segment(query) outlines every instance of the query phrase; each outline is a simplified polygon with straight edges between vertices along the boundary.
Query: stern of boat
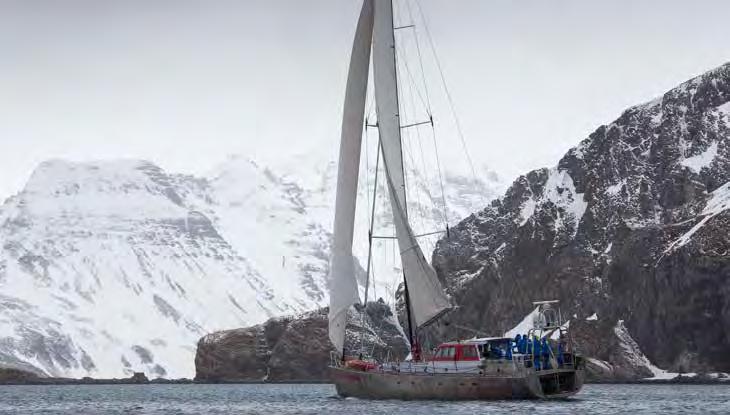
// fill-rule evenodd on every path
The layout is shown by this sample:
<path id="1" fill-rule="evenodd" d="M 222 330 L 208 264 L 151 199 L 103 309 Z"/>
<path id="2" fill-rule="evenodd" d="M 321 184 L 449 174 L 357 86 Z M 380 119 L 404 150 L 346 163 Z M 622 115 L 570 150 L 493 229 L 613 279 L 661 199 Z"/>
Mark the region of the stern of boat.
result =
<path id="1" fill-rule="evenodd" d="M 580 358 L 576 357 L 576 364 L 574 369 L 564 370 L 547 370 L 535 372 L 532 378 L 530 386 L 536 396 L 541 398 L 550 399 L 564 399 L 576 394 L 581 390 L 585 379 L 585 371 L 583 367 L 580 363 Z"/>

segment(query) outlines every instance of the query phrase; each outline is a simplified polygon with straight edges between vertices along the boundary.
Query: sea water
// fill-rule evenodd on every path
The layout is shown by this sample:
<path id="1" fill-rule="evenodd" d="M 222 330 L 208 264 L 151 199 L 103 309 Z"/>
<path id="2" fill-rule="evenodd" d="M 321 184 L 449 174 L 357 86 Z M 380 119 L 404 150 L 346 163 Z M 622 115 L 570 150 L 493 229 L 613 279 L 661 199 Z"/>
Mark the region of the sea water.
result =
<path id="1" fill-rule="evenodd" d="M 622 413 L 631 414 L 730 414 L 730 385 L 586 385 L 581 393 L 572 399 L 556 401 L 471 401 L 455 402 L 433 401 L 374 401 L 337 397 L 333 386 L 325 384 L 287 384 L 203 385 L 190 384 L 186 385 L 110 385 L 0 386 L 0 413 L 37 414 L 351 414 L 419 415 L 436 414 L 612 414 Z"/>

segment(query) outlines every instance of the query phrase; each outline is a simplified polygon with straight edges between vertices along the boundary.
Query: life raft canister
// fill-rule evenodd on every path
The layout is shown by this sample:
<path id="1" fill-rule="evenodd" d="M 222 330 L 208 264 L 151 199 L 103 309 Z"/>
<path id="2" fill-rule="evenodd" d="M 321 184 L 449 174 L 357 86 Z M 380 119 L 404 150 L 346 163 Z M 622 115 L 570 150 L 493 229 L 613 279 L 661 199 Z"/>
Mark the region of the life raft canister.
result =
<path id="1" fill-rule="evenodd" d="M 358 359 L 352 359 L 354 360 L 349 360 L 345 362 L 345 367 L 355 370 L 366 371 L 372 370 L 376 368 L 376 363 L 370 362 Z"/>

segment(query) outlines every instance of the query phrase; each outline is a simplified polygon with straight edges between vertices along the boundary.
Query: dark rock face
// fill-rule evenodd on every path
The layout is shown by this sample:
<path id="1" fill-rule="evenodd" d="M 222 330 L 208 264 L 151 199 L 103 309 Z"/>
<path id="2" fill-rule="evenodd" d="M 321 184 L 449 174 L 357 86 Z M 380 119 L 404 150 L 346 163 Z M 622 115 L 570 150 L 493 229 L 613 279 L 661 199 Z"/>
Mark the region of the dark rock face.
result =
<path id="1" fill-rule="evenodd" d="M 440 338 L 458 336 L 456 325 L 475 327 L 498 334 L 510 328 L 531 310 L 532 300 L 559 299 L 583 353 L 596 359 L 594 366 L 608 363 L 605 370 L 594 370 L 598 376 L 627 379 L 650 376 L 648 361 L 670 371 L 730 371 L 730 206 L 730 64 L 726 64 L 678 86 L 654 101 L 628 109 L 614 123 L 602 126 L 565 155 L 553 169 L 538 169 L 516 179 L 504 196 L 452 229 L 450 238 L 439 241 L 432 261 L 461 308 L 449 315 L 451 324 L 432 327 L 430 335 Z"/>
<path id="2" fill-rule="evenodd" d="M 294 317 L 273 318 L 262 324 L 251 327 L 213 333 L 199 339 L 196 357 L 196 381 L 219 382 L 254 381 L 322 381 L 328 378 L 327 367 L 330 363 L 331 344 L 328 337 L 327 307 Z M 346 344 L 347 350 L 359 350 L 361 333 L 365 333 L 364 344 L 376 358 L 385 358 L 390 353 L 391 358 L 403 358 L 408 352 L 407 343 L 396 323 L 395 318 L 388 306 L 381 302 L 369 302 L 366 308 L 363 321 L 362 310 L 355 309 L 350 312 Z"/>
<path id="3" fill-rule="evenodd" d="M 9 384 L 22 383 L 35 381 L 41 378 L 36 374 L 31 372 L 13 368 L 0 368 L 0 384 Z"/>

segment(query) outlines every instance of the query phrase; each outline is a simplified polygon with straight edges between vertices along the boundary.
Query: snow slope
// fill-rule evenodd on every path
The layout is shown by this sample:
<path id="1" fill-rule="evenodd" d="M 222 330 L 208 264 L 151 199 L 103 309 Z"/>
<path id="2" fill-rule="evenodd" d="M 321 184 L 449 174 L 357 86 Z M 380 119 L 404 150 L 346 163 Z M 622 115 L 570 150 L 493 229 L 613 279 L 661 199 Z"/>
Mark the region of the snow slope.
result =
<path id="1" fill-rule="evenodd" d="M 329 246 L 336 168 L 332 162 L 292 163 L 288 172 L 282 174 L 243 157 L 232 157 L 203 178 L 168 173 L 148 161 L 126 160 L 78 163 L 56 160 L 41 163 L 21 192 L 7 200 L 0 209 L 0 363 L 54 376 L 126 377 L 135 371 L 171 378 L 193 376 L 196 340 L 209 332 L 253 325 L 275 316 L 297 313 L 326 305 Z M 385 240 L 378 253 L 386 256 L 374 263 L 378 294 L 391 302 L 396 283 L 398 258 Z M 361 263 L 365 261 L 368 206 L 358 213 L 360 234 L 355 246 Z M 498 184 L 480 182 L 470 186 L 467 180 L 456 176 L 456 192 L 496 192 Z M 378 204 L 379 233 L 388 232 L 387 201 L 382 191 Z M 465 202 L 452 208 L 454 221 L 478 208 Z M 435 212 L 419 225 L 428 228 L 437 227 Z M 363 181 L 362 197 L 369 194 Z M 457 193 L 446 196 L 462 200 Z"/>

